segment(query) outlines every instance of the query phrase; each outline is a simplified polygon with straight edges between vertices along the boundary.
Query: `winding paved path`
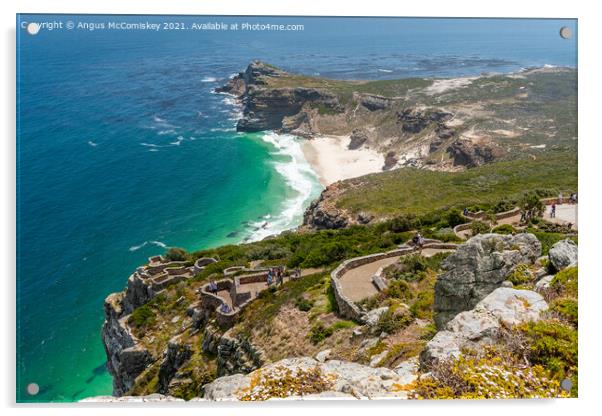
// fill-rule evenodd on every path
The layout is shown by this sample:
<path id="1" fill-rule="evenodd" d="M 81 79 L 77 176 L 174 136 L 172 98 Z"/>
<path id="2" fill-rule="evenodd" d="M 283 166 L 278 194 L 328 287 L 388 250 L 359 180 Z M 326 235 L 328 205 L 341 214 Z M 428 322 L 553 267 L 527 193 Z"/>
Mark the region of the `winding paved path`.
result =
<path id="1" fill-rule="evenodd" d="M 378 290 L 372 281 L 372 278 L 379 268 L 388 266 L 398 261 L 400 257 L 396 256 L 372 262 L 352 269 L 341 276 L 339 280 L 341 285 L 342 291 L 344 295 L 354 302 L 357 302 L 374 295 L 378 293 Z M 425 257 L 430 257 L 438 253 L 453 251 L 449 249 L 441 249 L 425 248 L 419 253 Z M 416 254 L 417 252 L 410 254 Z"/>

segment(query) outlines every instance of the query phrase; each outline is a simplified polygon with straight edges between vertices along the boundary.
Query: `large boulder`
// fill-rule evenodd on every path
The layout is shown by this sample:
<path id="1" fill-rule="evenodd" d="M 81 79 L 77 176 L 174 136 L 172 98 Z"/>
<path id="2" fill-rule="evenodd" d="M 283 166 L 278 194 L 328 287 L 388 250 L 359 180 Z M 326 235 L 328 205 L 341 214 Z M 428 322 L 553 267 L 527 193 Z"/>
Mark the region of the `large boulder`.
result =
<path id="1" fill-rule="evenodd" d="M 350 141 L 348 145 L 348 149 L 353 150 L 358 149 L 369 139 L 368 132 L 364 128 L 359 128 L 353 130 L 350 137 Z"/>
<path id="2" fill-rule="evenodd" d="M 464 348 L 476 350 L 483 346 L 495 343 L 499 338 L 501 329 L 525 322 L 538 320 L 542 311 L 546 310 L 548 305 L 540 294 L 527 290 L 519 290 L 508 288 L 498 288 L 476 305 L 474 309 L 460 313 L 445 326 L 445 330 L 438 332 L 432 340 L 428 342 L 420 357 L 421 365 L 428 365 L 434 362 L 459 357 Z"/>
<path id="3" fill-rule="evenodd" d="M 375 368 L 355 363 L 336 360 L 330 360 L 322 363 L 310 357 L 298 357 L 282 360 L 263 367 L 247 375 L 237 374 L 230 376 L 221 377 L 204 386 L 204 398 L 209 400 L 228 401 L 239 400 L 244 397 L 259 400 L 263 400 L 277 397 L 281 398 L 318 397 L 376 398 L 387 397 L 407 398 L 407 394 L 401 387 L 413 380 L 407 371 L 401 371 L 401 376 L 394 371 L 386 368 Z M 279 384 L 275 385 L 272 380 L 279 380 Z"/>
<path id="4" fill-rule="evenodd" d="M 480 301 L 497 288 L 501 286 L 505 279 L 519 263 L 533 264 L 541 253 L 541 244 L 533 234 L 506 235 L 492 234 L 482 234 L 472 238 L 462 245 L 443 262 L 444 273 L 438 277 L 435 287 L 435 299 L 434 304 L 436 328 L 441 329 L 456 315 L 460 312 L 472 309 Z"/>
<path id="5" fill-rule="evenodd" d="M 569 239 L 565 239 L 554 244 L 550 249 L 548 255 L 549 259 L 551 263 L 557 271 L 559 271 L 573 264 L 577 263 L 578 259 L 578 248 L 574 241 Z"/>

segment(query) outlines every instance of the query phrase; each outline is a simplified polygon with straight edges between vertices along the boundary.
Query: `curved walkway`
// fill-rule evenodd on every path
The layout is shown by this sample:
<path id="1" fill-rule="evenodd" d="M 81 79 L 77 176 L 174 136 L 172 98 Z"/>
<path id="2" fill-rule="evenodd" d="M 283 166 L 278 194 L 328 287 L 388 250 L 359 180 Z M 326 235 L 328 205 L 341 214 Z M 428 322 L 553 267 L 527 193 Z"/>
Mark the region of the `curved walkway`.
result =
<path id="1" fill-rule="evenodd" d="M 553 219 L 550 215 L 551 213 L 551 204 L 557 200 L 556 198 L 546 198 L 541 200 L 546 206 L 543 217 L 546 221 L 562 225 L 566 225 L 570 223 L 572 229 L 577 230 L 578 218 L 578 204 L 567 203 L 565 202 L 556 205 L 556 215 Z M 471 223 L 478 220 L 488 222 L 482 213 L 476 213 L 464 217 L 471 221 L 454 227 L 454 232 L 456 236 L 464 240 L 469 239 L 472 235 L 470 228 Z M 507 224 L 515 226 L 520 224 L 521 215 L 519 211 L 513 213 L 517 208 L 504 213 L 496 214 L 496 226 Z"/>
<path id="2" fill-rule="evenodd" d="M 368 263 L 349 270 L 340 277 L 339 280 L 341 287 L 342 293 L 353 302 L 357 302 L 374 295 L 380 292 L 373 282 L 373 277 L 381 267 L 386 267 L 397 262 L 403 255 L 383 259 Z M 404 255 L 417 254 L 426 257 L 430 257 L 438 253 L 454 251 L 451 249 L 425 248 L 420 251 L 416 251 Z"/>

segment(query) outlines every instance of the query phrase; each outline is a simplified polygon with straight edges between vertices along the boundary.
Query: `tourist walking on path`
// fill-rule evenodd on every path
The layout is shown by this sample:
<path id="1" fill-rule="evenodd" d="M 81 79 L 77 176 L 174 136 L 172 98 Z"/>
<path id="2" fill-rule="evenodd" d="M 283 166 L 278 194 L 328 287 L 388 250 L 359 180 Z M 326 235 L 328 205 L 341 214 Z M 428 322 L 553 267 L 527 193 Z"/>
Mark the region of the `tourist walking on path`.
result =
<path id="1" fill-rule="evenodd" d="M 555 218 L 556 212 L 556 205 L 554 202 L 551 206 L 551 210 L 550 215 L 551 218 Z"/>
<path id="2" fill-rule="evenodd" d="M 273 270 L 274 269 L 270 268 L 267 275 L 267 285 L 270 286 L 273 282 Z"/>
<path id="3" fill-rule="evenodd" d="M 415 233 L 417 234 L 413 237 L 412 242 L 415 243 L 413 244 L 421 249 L 424 244 L 424 239 L 420 233 Z"/>

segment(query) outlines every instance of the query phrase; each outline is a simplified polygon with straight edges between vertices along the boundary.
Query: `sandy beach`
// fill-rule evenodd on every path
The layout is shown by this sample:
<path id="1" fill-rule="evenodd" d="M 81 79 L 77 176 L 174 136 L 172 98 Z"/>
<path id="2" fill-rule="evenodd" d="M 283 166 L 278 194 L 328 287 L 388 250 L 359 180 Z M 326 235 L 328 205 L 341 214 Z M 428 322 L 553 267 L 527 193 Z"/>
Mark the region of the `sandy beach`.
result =
<path id="1" fill-rule="evenodd" d="M 326 136 L 304 141 L 302 145 L 302 149 L 306 159 L 317 174 L 322 185 L 327 186 L 337 181 L 356 177 L 372 173 L 381 171 L 384 164 L 384 157 L 374 150 L 362 148 L 355 150 L 349 150 L 347 147 L 350 141 L 349 136 Z"/>

